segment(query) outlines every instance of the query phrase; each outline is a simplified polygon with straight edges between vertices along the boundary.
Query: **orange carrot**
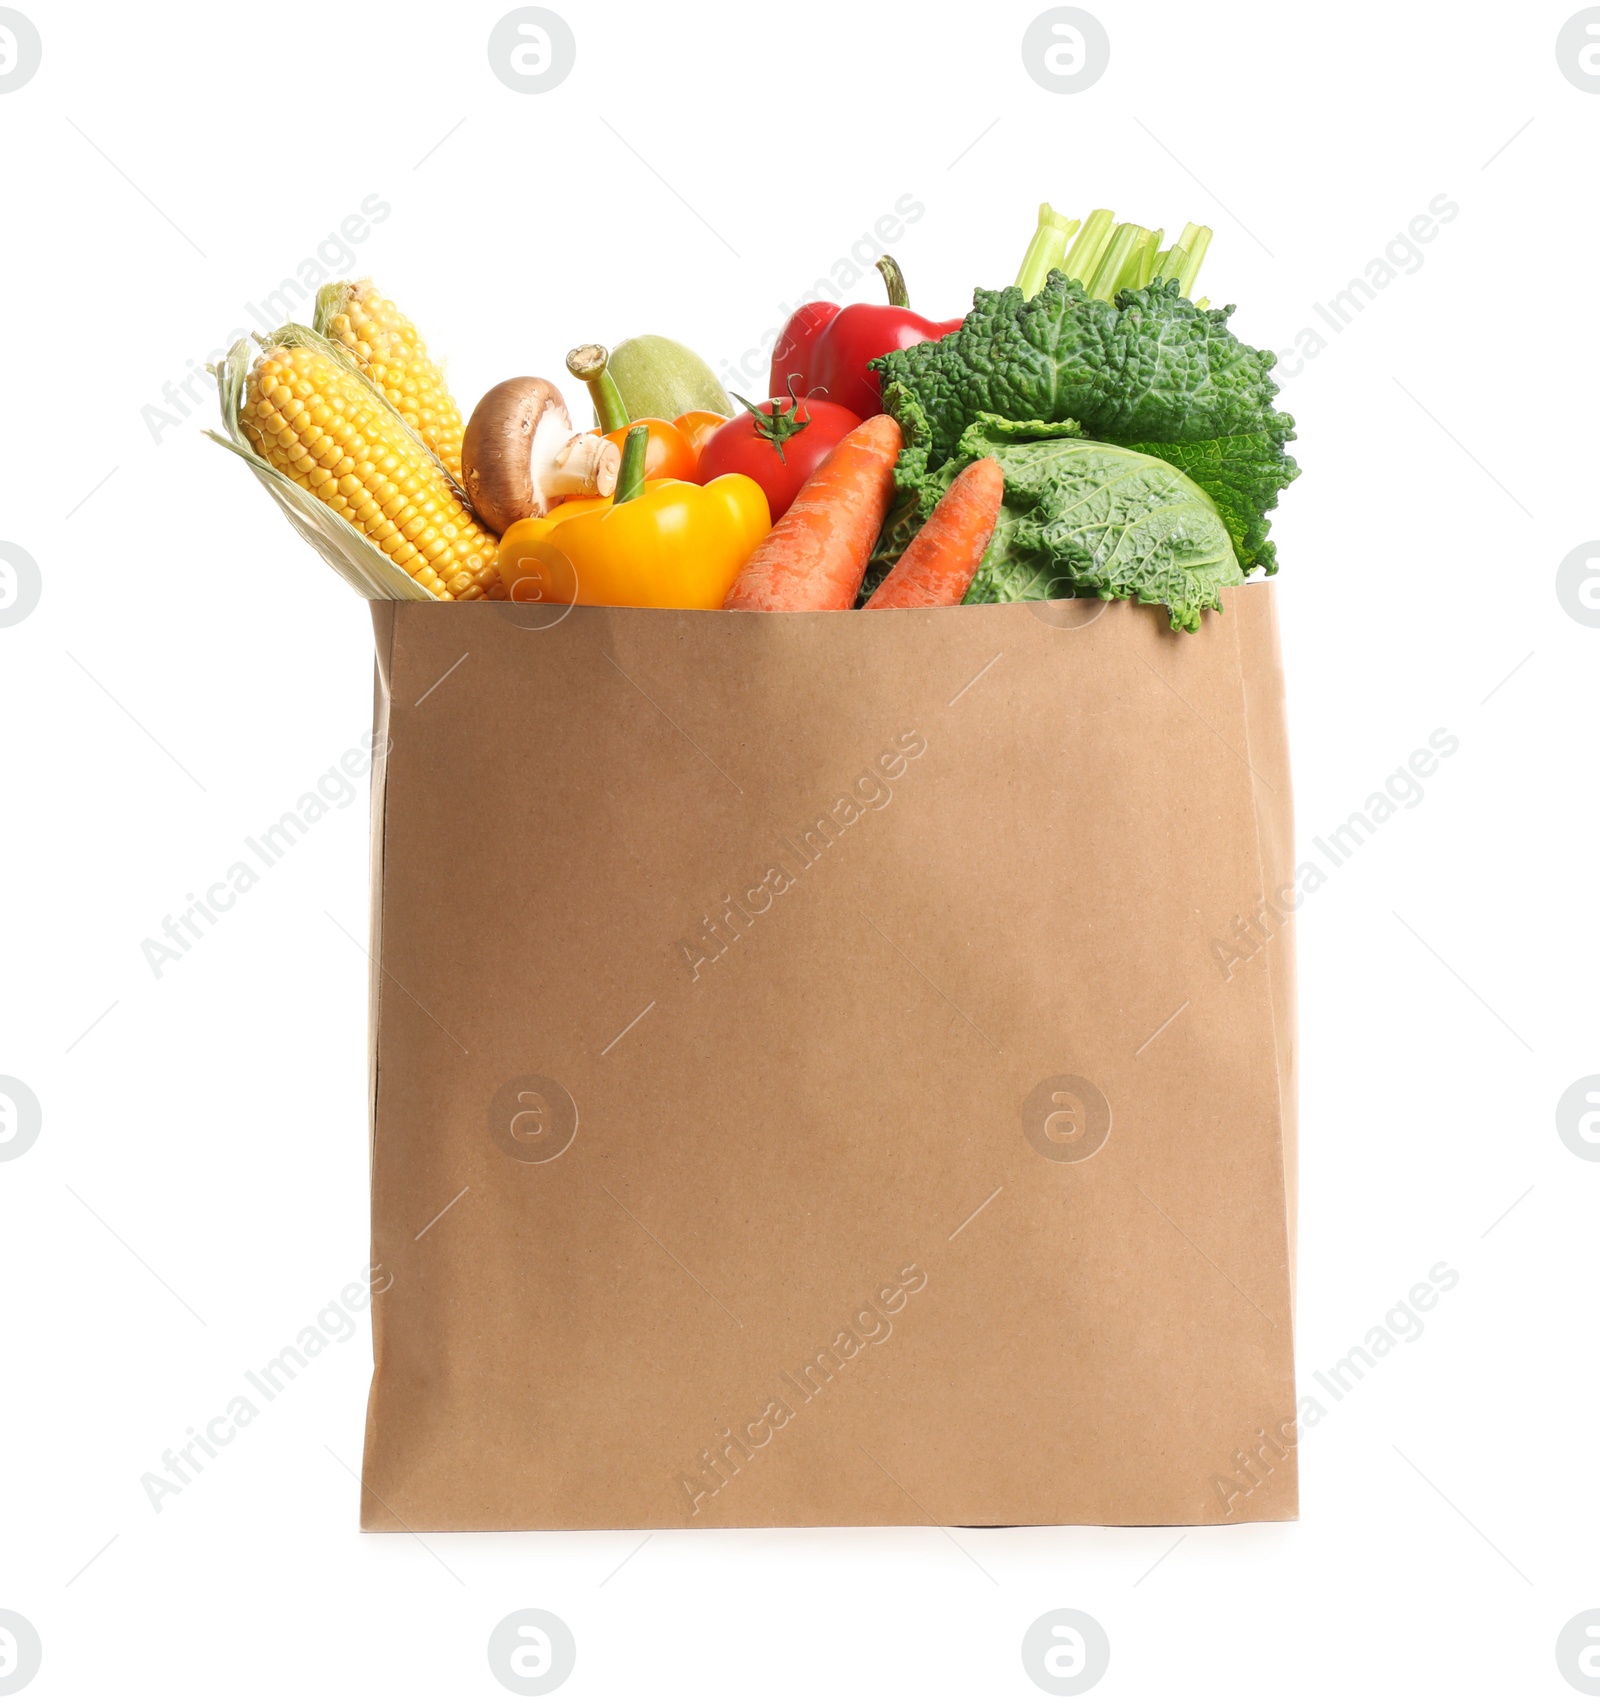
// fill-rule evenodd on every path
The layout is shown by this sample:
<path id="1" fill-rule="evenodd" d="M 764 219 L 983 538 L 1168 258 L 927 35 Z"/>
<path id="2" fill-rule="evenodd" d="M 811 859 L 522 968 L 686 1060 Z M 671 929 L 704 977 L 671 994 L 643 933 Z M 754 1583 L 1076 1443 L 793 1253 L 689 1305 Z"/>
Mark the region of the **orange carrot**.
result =
<path id="1" fill-rule="evenodd" d="M 726 610 L 781 611 L 849 610 L 853 608 L 868 561 L 893 495 L 893 467 L 901 446 L 901 432 L 892 417 L 880 414 L 849 431 L 804 485 L 792 505 L 755 549 L 723 603 Z"/>
<path id="2" fill-rule="evenodd" d="M 895 609 L 960 605 L 982 560 L 997 523 L 1005 486 L 999 461 L 989 456 L 973 463 L 954 480 L 903 554 L 864 607 L 868 610 Z"/>

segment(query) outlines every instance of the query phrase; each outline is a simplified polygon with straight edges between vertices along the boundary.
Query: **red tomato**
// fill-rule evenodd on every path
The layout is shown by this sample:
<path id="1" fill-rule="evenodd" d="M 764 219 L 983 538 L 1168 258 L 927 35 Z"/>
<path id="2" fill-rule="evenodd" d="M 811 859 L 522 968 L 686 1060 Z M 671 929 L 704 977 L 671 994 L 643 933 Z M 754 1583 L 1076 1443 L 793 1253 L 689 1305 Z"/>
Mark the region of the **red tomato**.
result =
<path id="1" fill-rule="evenodd" d="M 691 481 L 696 479 L 696 455 L 684 433 L 673 422 L 654 417 L 642 417 L 624 428 L 602 435 L 623 450 L 628 433 L 633 426 L 643 425 L 649 428 L 646 456 L 645 479 L 673 479 Z"/>
<path id="2" fill-rule="evenodd" d="M 786 512 L 805 483 L 846 434 L 861 423 L 855 412 L 819 397 L 772 399 L 728 421 L 712 434 L 701 449 L 698 477 L 702 484 L 724 473 L 742 473 L 754 479 L 766 493 L 774 523 Z"/>

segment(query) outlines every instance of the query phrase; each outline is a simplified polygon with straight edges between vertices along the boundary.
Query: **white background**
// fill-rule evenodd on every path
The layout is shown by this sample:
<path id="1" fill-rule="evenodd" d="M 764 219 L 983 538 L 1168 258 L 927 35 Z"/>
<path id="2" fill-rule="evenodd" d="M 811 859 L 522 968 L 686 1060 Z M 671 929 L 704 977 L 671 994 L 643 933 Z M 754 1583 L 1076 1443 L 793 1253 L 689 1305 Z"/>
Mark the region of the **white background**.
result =
<path id="1" fill-rule="evenodd" d="M 1557 1141 L 1556 1098 L 1599 1064 L 1593 883 L 1597 631 L 1568 617 L 1553 590 L 1559 560 L 1600 531 L 1596 502 L 1593 161 L 1600 102 L 1559 75 L 1554 39 L 1570 8 L 1093 3 L 1113 45 L 1109 72 L 1087 93 L 1052 95 L 1025 76 L 1018 45 L 1038 3 L 647 7 L 560 0 L 579 43 L 576 70 L 550 94 L 518 95 L 491 76 L 484 45 L 505 4 L 180 8 L 25 4 L 45 43 L 39 75 L 0 101 L 5 227 L 0 532 L 39 560 L 43 600 L 0 638 L 6 852 L 0 1072 L 25 1080 L 45 1109 L 38 1144 L 0 1171 L 1 1604 L 30 1618 L 45 1646 L 30 1698 L 505 1699 L 484 1658 L 489 1628 L 523 1605 L 559 1613 L 579 1642 L 566 1699 L 1032 1699 L 1020 1637 L 1050 1608 L 1083 1608 L 1112 1638 L 1104 1701 L 1575 1698 L 1553 1661 L 1558 1629 L 1598 1602 L 1594 1226 L 1600 1175 Z M 1200 283 L 1247 341 L 1284 350 L 1310 325 L 1329 345 L 1284 382 L 1304 472 L 1275 517 L 1302 856 L 1442 727 L 1461 749 L 1302 909 L 1303 1160 L 1298 1339 L 1302 1390 L 1440 1260 L 1461 1283 L 1303 1442 L 1301 1522 L 1187 1533 L 1134 1530 L 709 1533 L 642 1535 L 360 1537 L 355 1481 L 370 1360 L 364 1319 L 157 1515 L 139 1484 L 366 1263 L 366 958 L 365 800 L 328 818 L 159 981 L 139 947 L 360 738 L 371 718 L 368 612 L 291 534 L 242 469 L 198 435 L 211 404 L 156 440 L 143 415 L 371 193 L 393 208 L 357 256 L 428 332 L 465 404 L 509 373 L 559 374 L 567 346 L 657 330 L 735 360 L 903 194 L 927 208 L 897 247 L 917 306 L 944 316 L 1015 273 L 1039 203 L 1218 233 Z M 1313 314 L 1439 194 L 1461 213 L 1342 335 Z M 440 882 L 492 881 L 465 837 Z M 480 704 L 462 739 L 491 734 L 496 707 Z"/>

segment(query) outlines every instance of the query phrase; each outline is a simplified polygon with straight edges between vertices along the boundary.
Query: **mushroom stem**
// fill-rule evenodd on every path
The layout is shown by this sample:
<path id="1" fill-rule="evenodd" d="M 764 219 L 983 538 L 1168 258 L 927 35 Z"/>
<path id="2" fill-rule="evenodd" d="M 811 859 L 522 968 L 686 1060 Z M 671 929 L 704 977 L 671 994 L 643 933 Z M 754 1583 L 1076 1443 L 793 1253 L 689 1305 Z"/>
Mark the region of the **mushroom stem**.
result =
<path id="1" fill-rule="evenodd" d="M 616 444 L 593 433 L 582 433 L 569 438 L 560 448 L 549 465 L 543 480 L 543 490 L 548 498 L 562 498 L 570 496 L 611 496 L 616 487 L 621 457 Z"/>
<path id="2" fill-rule="evenodd" d="M 469 499 L 480 518 L 494 531 L 503 532 L 517 520 L 546 515 L 554 504 L 568 497 L 607 496 L 614 490 L 621 457 L 617 445 L 589 433 L 575 433 L 559 391 L 546 380 L 525 375 L 497 384 L 478 402 L 463 437 L 463 478 Z"/>
<path id="3" fill-rule="evenodd" d="M 599 429 L 603 433 L 619 430 L 630 425 L 630 417 L 619 390 L 608 369 L 609 350 L 601 344 L 589 344 L 572 349 L 566 357 L 566 365 L 573 376 L 585 382 L 594 403 Z"/>

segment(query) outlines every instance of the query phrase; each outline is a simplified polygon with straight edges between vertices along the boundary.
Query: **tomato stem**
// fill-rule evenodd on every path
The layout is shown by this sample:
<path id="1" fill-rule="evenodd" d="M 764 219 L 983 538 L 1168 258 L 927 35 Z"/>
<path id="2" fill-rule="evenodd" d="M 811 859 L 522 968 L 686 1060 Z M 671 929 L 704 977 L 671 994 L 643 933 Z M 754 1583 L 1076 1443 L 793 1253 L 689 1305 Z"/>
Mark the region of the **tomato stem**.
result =
<path id="1" fill-rule="evenodd" d="M 773 398 L 770 413 L 761 405 L 753 404 L 737 393 L 732 393 L 754 417 L 754 429 L 759 436 L 772 444 L 780 462 L 786 465 L 784 443 L 810 425 L 809 415 L 803 419 L 798 416 L 802 404 L 795 396 L 791 382 L 790 405 L 780 409 Z"/>

